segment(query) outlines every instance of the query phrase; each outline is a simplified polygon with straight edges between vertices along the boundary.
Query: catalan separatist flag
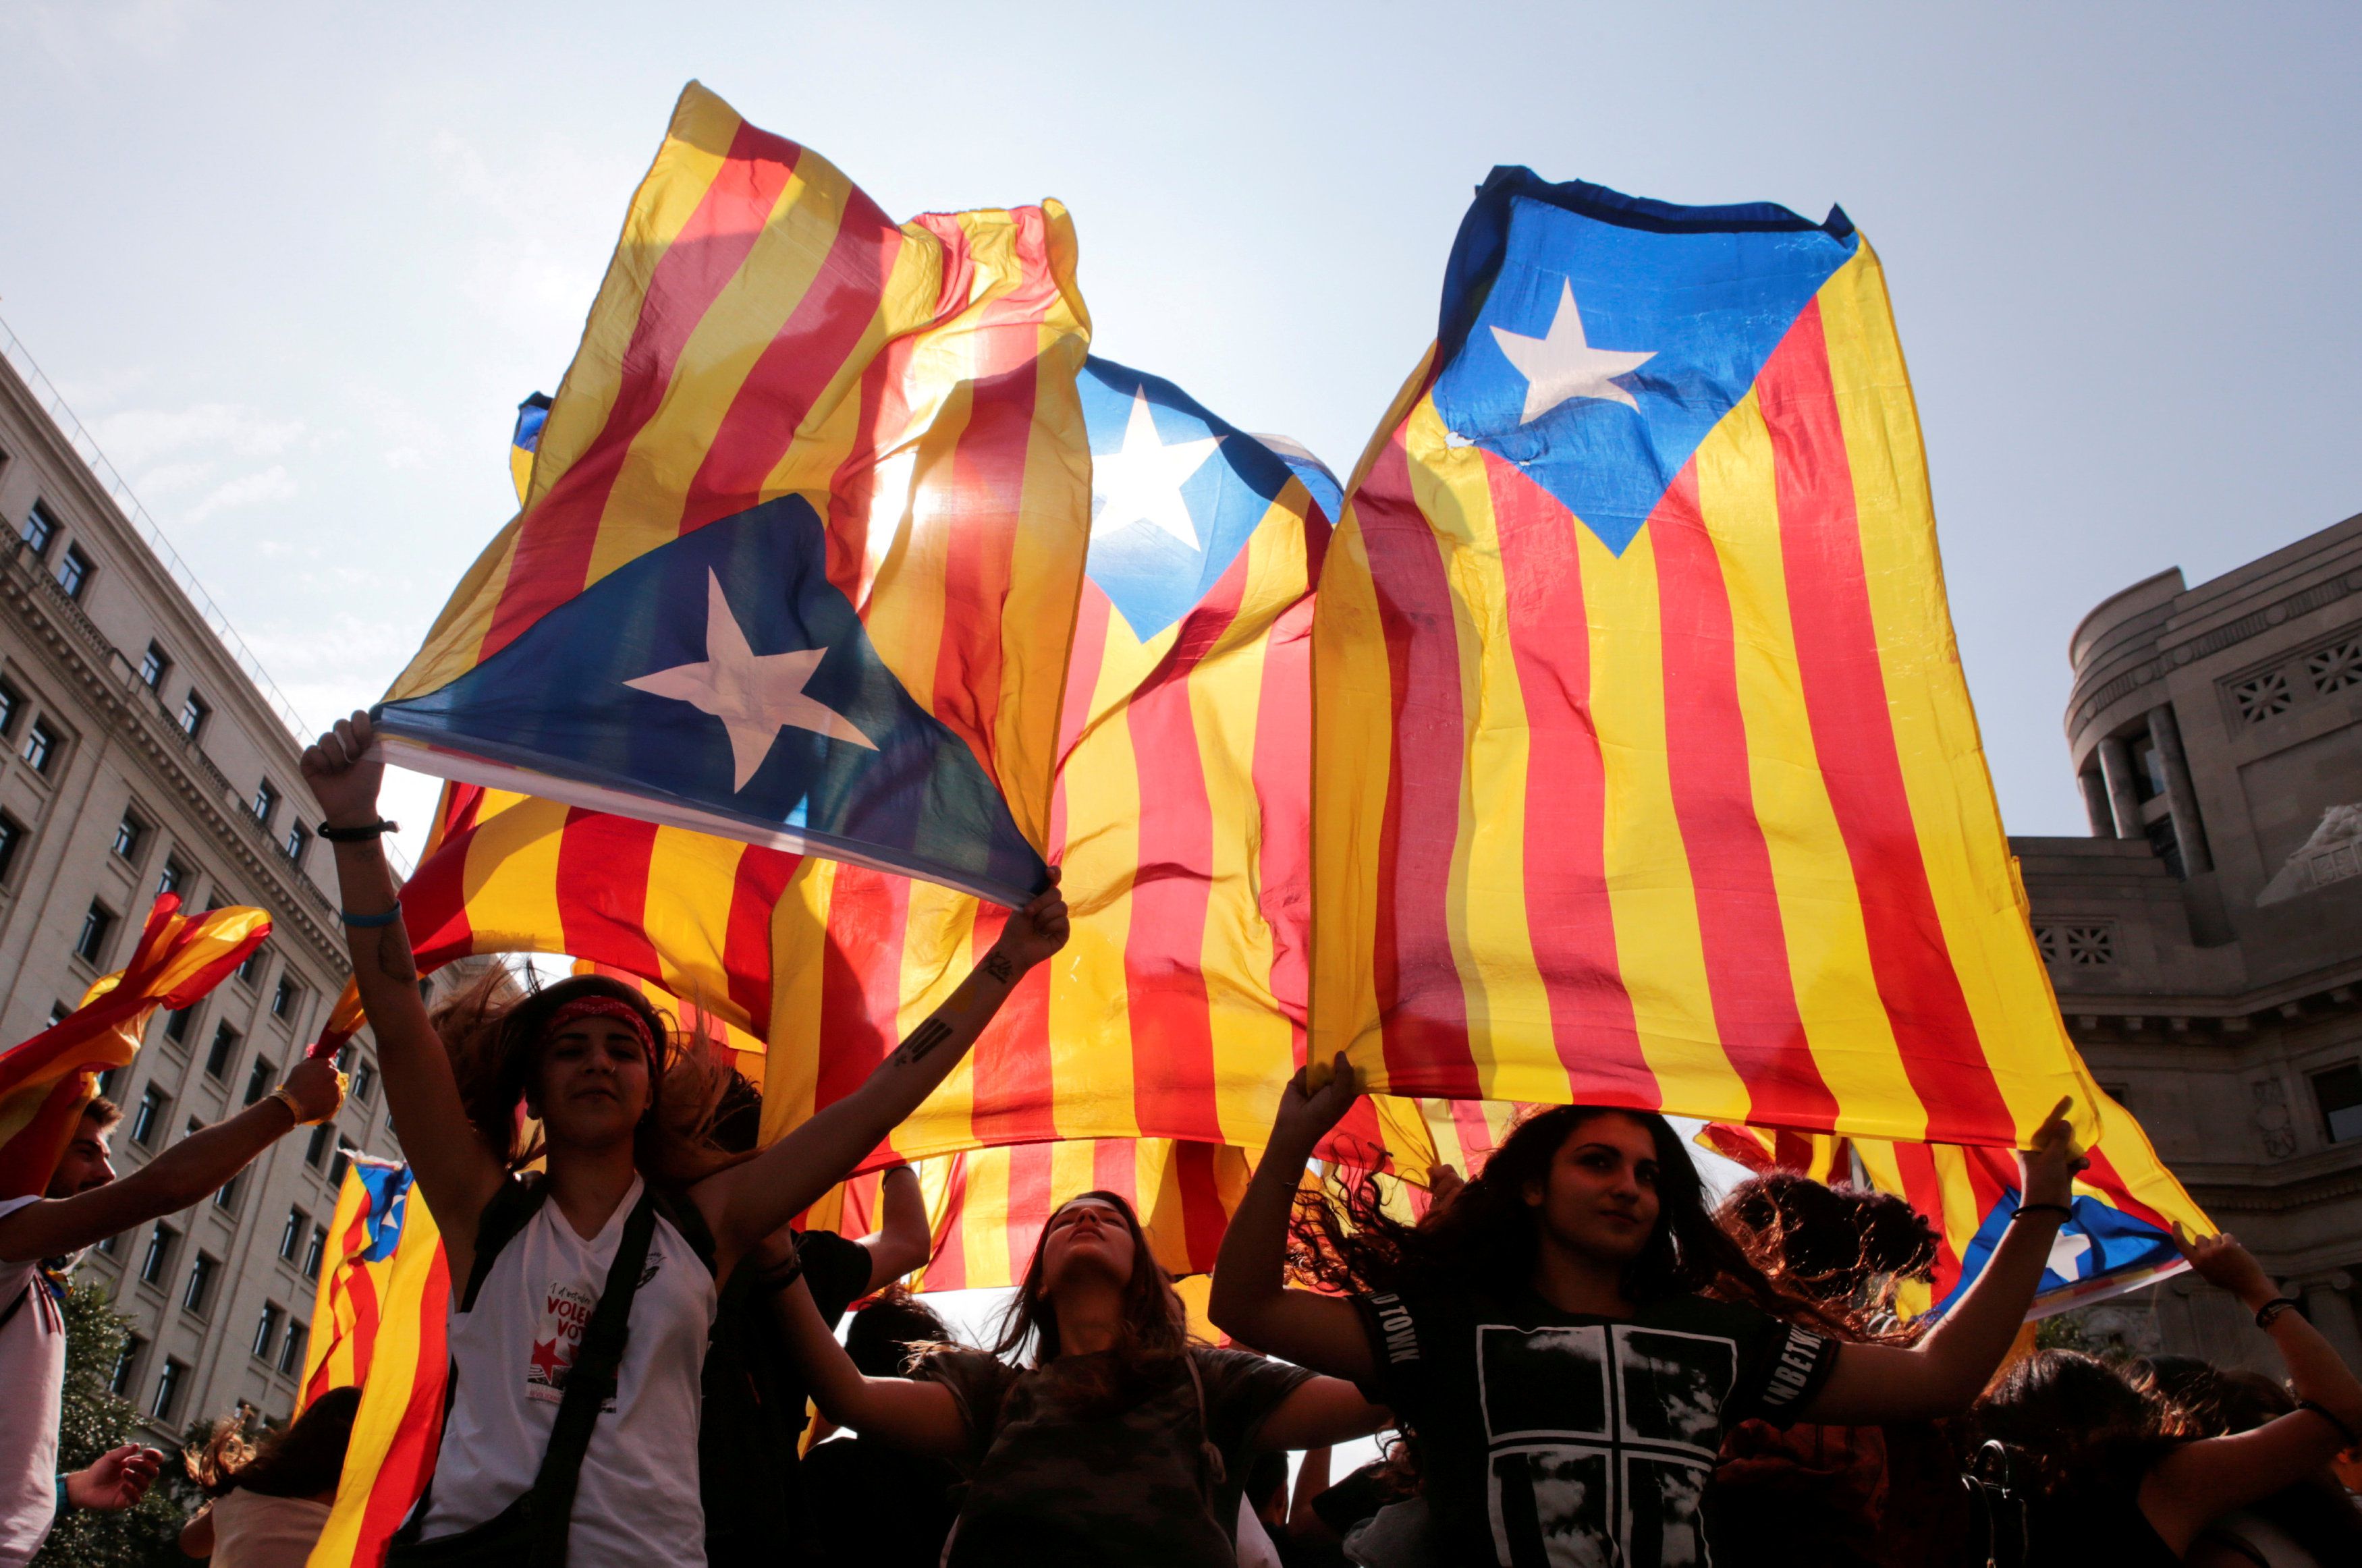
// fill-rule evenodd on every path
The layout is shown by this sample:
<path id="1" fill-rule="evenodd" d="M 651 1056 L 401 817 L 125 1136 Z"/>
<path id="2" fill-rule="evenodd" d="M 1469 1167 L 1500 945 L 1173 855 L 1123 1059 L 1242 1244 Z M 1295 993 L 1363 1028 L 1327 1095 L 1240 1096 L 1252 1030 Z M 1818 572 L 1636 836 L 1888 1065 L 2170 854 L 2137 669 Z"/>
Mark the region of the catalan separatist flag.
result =
<path id="1" fill-rule="evenodd" d="M 1719 1120 L 1915 1142 L 2017 1144 L 2064 1094 L 2091 1105 L 2034 944 L 1948 624 L 1916 414 L 1877 258 L 1841 211 L 1816 224 L 1772 204 L 1684 208 L 1502 168 L 1481 187 L 1450 259 L 1437 339 L 1363 457 L 1321 580 L 1315 630 L 1315 1053 L 1348 1048 L 1375 1087 L 1401 1096 L 1629 1105 Z M 2187 1199 L 2159 1166 L 2149 1200 Z"/>
<path id="2" fill-rule="evenodd" d="M 100 1075 L 128 1065 L 155 1010 L 188 1008 L 237 969 L 269 935 L 271 922 L 260 910 L 230 905 L 196 917 L 181 914 L 179 896 L 167 893 L 154 902 L 127 967 L 94 981 L 77 1008 L 55 1024 L 0 1055 L 0 1198 L 44 1192 L 88 1104 Z"/>
<path id="3" fill-rule="evenodd" d="M 1066 653 L 1088 540 L 1087 449 L 1076 387 L 1089 328 L 1074 281 L 1075 237 L 1061 205 L 927 215 L 899 226 L 819 156 L 747 124 L 692 83 L 633 205 L 580 346 L 539 430 L 524 509 L 476 563 L 376 714 L 393 758 L 423 770 L 791 851 L 829 855 L 1014 905 L 1043 885 L 1050 787 Z"/>
<path id="4" fill-rule="evenodd" d="M 314 1386 L 342 1354 L 357 1364 L 361 1397 L 331 1514 L 308 1560 L 313 1568 L 342 1568 L 382 1562 L 387 1546 L 425 1487 L 439 1442 L 448 1366 L 446 1332 L 450 1278 L 436 1224 L 404 1168 L 356 1159 L 337 1206 L 339 1245 L 351 1234 L 348 1220 L 359 1217 L 359 1252 L 343 1254 L 338 1267 L 357 1292 L 351 1305 L 355 1337 L 348 1347 L 307 1366 L 304 1402 L 335 1383 Z M 315 1321 L 325 1327 L 341 1309 L 330 1299 L 337 1274 L 327 1273 Z M 376 1305 L 372 1330 L 364 1338 L 358 1290 L 365 1281 Z"/>
<path id="5" fill-rule="evenodd" d="M 357 1156 L 348 1169 L 330 1223 L 300 1392 L 300 1404 L 306 1407 L 333 1388 L 365 1385 L 374 1354 L 392 1268 L 414 1183 L 406 1165 Z"/>
<path id="6" fill-rule="evenodd" d="M 510 469 L 520 504 L 529 496 L 534 460 L 552 402 L 546 394 L 535 391 L 518 404 L 510 453 Z"/>
<path id="7" fill-rule="evenodd" d="M 1164 380 L 1094 358 L 1077 381 L 1091 456 L 1091 547 L 1064 706 L 1049 836 L 1072 915 L 1072 938 L 1056 960 L 1028 976 L 952 1078 L 895 1132 L 889 1154 L 915 1158 L 975 1146 L 1074 1139 L 1166 1138 L 1253 1145 L 1265 1136 L 1273 1097 L 1302 1057 L 1307 960 L 1309 587 L 1325 547 L 1338 490 L 1325 469 L 1292 443 L 1245 434 Z M 855 1086 L 910 1028 L 944 999 L 999 934 L 1003 917 L 973 899 L 849 865 L 812 860 L 798 870 L 790 897 L 808 934 L 779 942 L 765 1132 L 770 1138 Z"/>

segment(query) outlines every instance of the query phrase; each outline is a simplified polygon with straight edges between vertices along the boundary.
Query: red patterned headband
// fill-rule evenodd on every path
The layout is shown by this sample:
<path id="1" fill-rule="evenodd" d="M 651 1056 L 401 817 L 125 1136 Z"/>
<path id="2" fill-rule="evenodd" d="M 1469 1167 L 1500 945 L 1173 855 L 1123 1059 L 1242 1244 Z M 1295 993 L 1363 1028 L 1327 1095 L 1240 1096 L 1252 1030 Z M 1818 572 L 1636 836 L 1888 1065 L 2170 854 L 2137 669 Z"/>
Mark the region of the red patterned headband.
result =
<path id="1" fill-rule="evenodd" d="M 589 1017 L 604 1018 L 626 1023 L 639 1038 L 644 1049 L 653 1061 L 656 1052 L 655 1043 L 646 1021 L 637 1010 L 619 999 L 596 995 L 579 998 L 565 1003 L 552 1015 L 544 1038 L 555 1038 L 569 1023 Z"/>

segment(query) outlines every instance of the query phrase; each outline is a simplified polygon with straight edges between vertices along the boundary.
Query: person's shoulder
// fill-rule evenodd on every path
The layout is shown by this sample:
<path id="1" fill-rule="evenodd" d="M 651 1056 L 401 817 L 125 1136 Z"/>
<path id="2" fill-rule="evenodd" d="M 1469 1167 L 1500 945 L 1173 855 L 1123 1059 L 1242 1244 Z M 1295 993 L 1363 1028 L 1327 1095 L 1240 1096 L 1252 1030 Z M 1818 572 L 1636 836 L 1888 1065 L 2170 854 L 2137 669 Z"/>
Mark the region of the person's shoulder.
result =
<path id="1" fill-rule="evenodd" d="M 967 1383 L 1001 1383 L 1014 1380 L 1021 1372 L 987 1351 L 947 1342 L 927 1347 L 911 1364 L 910 1375 L 948 1382 Z"/>

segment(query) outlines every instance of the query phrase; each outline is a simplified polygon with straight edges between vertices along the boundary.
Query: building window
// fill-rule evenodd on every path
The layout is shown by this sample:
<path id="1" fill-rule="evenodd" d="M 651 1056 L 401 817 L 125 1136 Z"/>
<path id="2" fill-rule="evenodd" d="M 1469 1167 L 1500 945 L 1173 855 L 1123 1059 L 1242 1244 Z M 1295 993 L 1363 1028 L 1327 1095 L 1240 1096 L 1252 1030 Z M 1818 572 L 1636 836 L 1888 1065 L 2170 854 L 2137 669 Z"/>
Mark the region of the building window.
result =
<path id="1" fill-rule="evenodd" d="M 160 1286 L 170 1268 L 173 1246 L 178 1238 L 178 1232 L 169 1226 L 160 1222 L 154 1228 L 140 1266 L 138 1277 L 143 1283 Z"/>
<path id="2" fill-rule="evenodd" d="M 0 734 L 12 734 L 17 717 L 24 706 L 23 697 L 13 686 L 4 681 L 0 681 Z"/>
<path id="3" fill-rule="evenodd" d="M 325 1226 L 315 1223 L 312 1226 L 310 1238 L 304 1251 L 302 1271 L 307 1279 L 317 1280 L 324 1259 L 329 1233 Z"/>
<path id="4" fill-rule="evenodd" d="M 291 1020 L 300 1001 L 301 988 L 291 976 L 282 975 L 274 990 L 270 1007 L 272 1016 L 282 1021 Z"/>
<path id="5" fill-rule="evenodd" d="M 97 1096 L 112 1101 L 122 1069 L 118 1067 L 110 1067 L 98 1076 L 95 1086 Z"/>
<path id="6" fill-rule="evenodd" d="M 177 1419 L 180 1405 L 189 1373 L 189 1367 L 176 1358 L 167 1357 L 159 1376 L 151 1414 L 160 1423 L 169 1425 Z"/>
<path id="7" fill-rule="evenodd" d="M 39 500 L 32 503 L 20 531 L 20 536 L 35 558 L 44 557 L 57 532 L 57 525 Z"/>
<path id="8" fill-rule="evenodd" d="M 192 1266 L 182 1303 L 186 1309 L 203 1316 L 208 1309 L 220 1262 L 211 1254 L 201 1251 Z"/>
<path id="9" fill-rule="evenodd" d="M 30 726 L 22 752 L 23 759 L 38 773 L 48 775 L 60 749 L 57 738 L 45 721 L 36 720 Z"/>
<path id="10" fill-rule="evenodd" d="M 277 1364 L 278 1370 L 282 1374 L 292 1375 L 300 1371 L 308 1340 L 308 1327 L 300 1321 L 290 1320 Z"/>
<path id="11" fill-rule="evenodd" d="M 366 1104 L 371 1099 L 374 1084 L 374 1070 L 370 1064 L 363 1061 L 354 1068 L 350 1075 L 350 1094 L 359 1102 Z"/>
<path id="12" fill-rule="evenodd" d="M 305 1163 L 316 1170 L 320 1166 L 328 1148 L 333 1131 L 332 1123 L 324 1121 L 315 1125 L 306 1148 Z"/>
<path id="13" fill-rule="evenodd" d="M 310 1222 L 310 1215 L 299 1207 L 292 1207 L 284 1225 L 279 1245 L 279 1257 L 292 1263 L 295 1260 Z"/>
<path id="14" fill-rule="evenodd" d="M 6 878 L 13 864 L 13 859 L 25 837 L 27 830 L 17 820 L 4 812 L 0 812 L 0 878 Z"/>
<path id="15" fill-rule="evenodd" d="M 49 1016 L 48 1027 L 53 1028 L 66 1020 L 74 1010 L 71 1004 L 61 1000 L 53 1003 Z"/>
<path id="16" fill-rule="evenodd" d="M 258 1320 L 251 1348 L 251 1354 L 258 1359 L 268 1358 L 276 1342 L 284 1315 L 283 1309 L 275 1303 L 266 1303 Z"/>
<path id="17" fill-rule="evenodd" d="M 2109 966 L 2115 963 L 2112 926 L 2103 923 L 2044 925 L 2036 929 L 2037 941 L 2047 964 L 2077 967 Z"/>
<path id="18" fill-rule="evenodd" d="M 185 1044 L 189 1030 L 196 1010 L 193 1004 L 190 1007 L 168 1012 L 163 1035 L 166 1040 L 176 1044 Z"/>
<path id="19" fill-rule="evenodd" d="M 241 1187 L 244 1172 L 242 1171 L 232 1176 L 214 1192 L 213 1201 L 215 1208 L 235 1214 Z"/>
<path id="20" fill-rule="evenodd" d="M 108 939 L 114 928 L 116 916 L 101 902 L 94 900 L 87 911 L 73 949 L 76 955 L 94 966 L 103 964 Z"/>
<path id="21" fill-rule="evenodd" d="M 160 690 L 164 679 L 172 668 L 172 661 L 157 642 L 151 641 L 148 646 L 140 666 L 140 680 L 152 690 Z"/>
<path id="22" fill-rule="evenodd" d="M 168 856 L 159 878 L 157 889 L 159 896 L 166 894 L 183 894 L 188 890 L 191 876 L 187 868 L 176 859 Z"/>
<path id="23" fill-rule="evenodd" d="M 128 1335 L 126 1339 L 110 1379 L 109 1391 L 117 1397 L 127 1397 L 136 1381 L 137 1362 L 146 1342 L 138 1335 Z"/>
<path id="24" fill-rule="evenodd" d="M 133 1114 L 130 1134 L 133 1143 L 144 1148 L 150 1148 L 170 1107 L 170 1098 L 152 1083 L 144 1089 L 139 1105 Z"/>
<path id="25" fill-rule="evenodd" d="M 2293 695 L 2284 673 L 2273 670 L 2232 686 L 2232 694 L 2241 720 L 2249 724 L 2260 723 L 2287 711 L 2293 701 Z"/>
<path id="26" fill-rule="evenodd" d="M 133 812 L 127 811 L 120 821 L 113 844 L 114 853 L 127 860 L 135 860 L 149 831 L 147 825 Z"/>
<path id="27" fill-rule="evenodd" d="M 354 1155 L 359 1153 L 358 1149 L 340 1134 L 337 1140 L 335 1158 L 331 1166 L 328 1178 L 331 1186 L 340 1189 Z"/>
<path id="28" fill-rule="evenodd" d="M 193 739 L 201 738 L 207 719 L 210 713 L 210 707 L 193 689 L 184 698 L 180 715 L 179 723 L 185 735 Z"/>
<path id="29" fill-rule="evenodd" d="M 2312 1088 L 2323 1113 L 2327 1136 L 2334 1143 L 2362 1138 L 2362 1065 L 2349 1064 L 2312 1075 Z"/>
<path id="30" fill-rule="evenodd" d="M 70 599 L 80 600 L 94 572 L 93 565 L 77 546 L 69 545 L 61 555 L 54 572 L 55 580 Z"/>
<path id="31" fill-rule="evenodd" d="M 208 1077 L 225 1082 L 241 1041 L 239 1032 L 225 1021 L 218 1023 L 209 1049 L 204 1069 Z"/>
<path id="32" fill-rule="evenodd" d="M 284 853 L 291 862 L 301 867 L 312 838 L 310 833 L 299 823 L 291 823 L 282 845 Z"/>
<path id="33" fill-rule="evenodd" d="M 264 946 L 259 945 L 244 961 L 236 973 L 240 982 L 249 987 L 257 985 L 267 965 L 267 957 Z"/>
<path id="34" fill-rule="evenodd" d="M 2147 823 L 2145 831 L 2147 839 L 2154 855 L 2164 860 L 2169 872 L 2178 879 L 2186 879 L 2186 873 L 2181 856 L 2178 832 L 2170 816 Z"/>
<path id="35" fill-rule="evenodd" d="M 103 1239 L 96 1246 L 96 1251 L 101 1254 L 111 1258 L 119 1254 L 125 1233 L 118 1232 Z"/>
<path id="36" fill-rule="evenodd" d="M 259 783 L 250 806 L 251 812 L 258 822 L 268 827 L 271 822 L 280 800 L 279 792 L 267 778 Z"/>
<path id="37" fill-rule="evenodd" d="M 269 1091 L 275 1075 L 275 1066 L 266 1057 L 258 1055 L 250 1072 L 243 1104 L 251 1105 L 257 1102 Z"/>

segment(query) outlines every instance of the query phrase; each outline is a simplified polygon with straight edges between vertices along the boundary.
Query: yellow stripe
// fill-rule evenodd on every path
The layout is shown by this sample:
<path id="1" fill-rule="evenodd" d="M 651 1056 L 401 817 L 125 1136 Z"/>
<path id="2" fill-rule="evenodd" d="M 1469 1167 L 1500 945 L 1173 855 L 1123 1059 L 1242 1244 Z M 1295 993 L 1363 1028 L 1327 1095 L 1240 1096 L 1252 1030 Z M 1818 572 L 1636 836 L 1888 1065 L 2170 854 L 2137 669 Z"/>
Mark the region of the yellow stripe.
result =
<path id="1" fill-rule="evenodd" d="M 1915 1141 L 1925 1134 L 1926 1114 L 1904 1070 L 1871 964 L 1865 922 L 1849 856 L 1826 788 L 1805 701 L 1782 553 L 1773 450 L 1756 397 L 1751 391 L 1699 447 L 1695 458 L 1701 514 L 1720 565 L 1732 618 L 1737 688 L 1745 732 L 1753 809 L 1767 847 L 1796 1004 L 1816 1062 L 1847 1130 Z"/>
<path id="2" fill-rule="evenodd" d="M 1374 583 L 1355 508 L 1349 502 L 1326 554 L 1313 626 L 1312 895 L 1309 1043 L 1311 1059 L 1324 1063 L 1345 1050 L 1372 1088 L 1383 1089 L 1387 1082 L 1372 955 L 1375 949 L 1379 855 L 1390 778 L 1391 679 Z"/>
<path id="3" fill-rule="evenodd" d="M 733 902 L 736 873 L 746 846 L 676 828 L 659 826 L 651 845 L 642 925 L 662 965 L 661 983 L 679 996 L 737 1027 L 752 1022 L 730 996 L 725 965 L 728 915 Z"/>
<path id="4" fill-rule="evenodd" d="M 1650 533 L 1644 527 L 1618 558 L 1584 525 L 1574 525 L 1590 642 L 1592 710 L 1600 742 L 1605 777 L 1604 866 L 1621 976 L 1632 1005 L 1643 1058 L 1655 1076 L 1666 1110 L 1717 1120 L 1744 1121 L 1749 1097 L 1723 1050 L 1712 1011 L 1692 876 L 1669 782 L 1659 585 Z M 1488 1098 L 1564 1100 L 1563 1087 L 1552 1095 L 1496 1095 Z"/>
<path id="5" fill-rule="evenodd" d="M 896 1033 L 903 1039 L 948 999 L 973 966 L 977 900 L 931 883 L 910 883 L 908 914 L 900 959 L 901 977 Z M 893 1134 L 896 1149 L 911 1159 L 975 1145 L 973 1120 L 975 1056 L 973 1051 L 964 1055 L 950 1076 Z"/>
<path id="6" fill-rule="evenodd" d="M 1451 447 L 1430 398 L 1420 401 L 1405 430 L 1413 495 L 1433 528 L 1453 607 L 1462 683 L 1462 751 L 1459 812 L 1449 884 L 1447 924 L 1466 1003 L 1468 1037 L 1479 1082 L 1488 1098 L 1564 1099 L 1568 1081 L 1553 1050 L 1529 1048 L 1552 1039 L 1551 1009 L 1533 955 L 1524 878 L 1529 750 L 1526 713 L 1507 620 L 1507 591 L 1483 453 L 1473 447 Z"/>
<path id="7" fill-rule="evenodd" d="M 963 1245 L 967 1267 L 967 1288 L 1010 1286 L 1017 1283 L 1008 1252 L 1007 1236 L 1010 1200 L 1009 1161 L 999 1151 L 978 1151 L 968 1155 L 966 1193 L 961 1219 Z"/>
<path id="8" fill-rule="evenodd" d="M 776 906 L 771 924 L 772 1005 L 759 1139 L 767 1147 L 813 1114 L 822 1043 L 823 983 L 830 908 L 838 862 L 806 857 L 792 876 L 788 892 Z"/>
<path id="9" fill-rule="evenodd" d="M 557 876 L 567 808 L 546 801 L 524 801 L 484 818 L 468 846 L 464 874 L 465 906 L 476 952 L 564 951 L 564 929 L 557 891 Z"/>

